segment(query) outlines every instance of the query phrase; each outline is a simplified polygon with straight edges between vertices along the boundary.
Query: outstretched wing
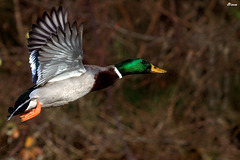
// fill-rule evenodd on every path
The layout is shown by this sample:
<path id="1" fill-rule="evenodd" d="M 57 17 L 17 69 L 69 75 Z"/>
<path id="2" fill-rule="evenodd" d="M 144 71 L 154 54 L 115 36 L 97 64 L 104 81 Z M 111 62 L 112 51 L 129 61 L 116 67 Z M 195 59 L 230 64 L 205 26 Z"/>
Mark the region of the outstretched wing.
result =
<path id="1" fill-rule="evenodd" d="M 82 43 L 83 25 L 78 28 L 75 21 L 71 27 L 67 19 L 67 13 L 62 11 L 60 6 L 57 12 L 55 8 L 53 8 L 49 16 L 45 11 L 43 15 L 43 19 L 38 18 L 37 25 L 32 25 L 32 30 L 29 34 L 28 45 L 30 56 L 29 60 L 32 71 L 33 82 L 38 86 L 50 81 L 57 81 L 76 76 L 79 76 L 86 71 L 82 63 L 83 55 L 82 47 Z"/>

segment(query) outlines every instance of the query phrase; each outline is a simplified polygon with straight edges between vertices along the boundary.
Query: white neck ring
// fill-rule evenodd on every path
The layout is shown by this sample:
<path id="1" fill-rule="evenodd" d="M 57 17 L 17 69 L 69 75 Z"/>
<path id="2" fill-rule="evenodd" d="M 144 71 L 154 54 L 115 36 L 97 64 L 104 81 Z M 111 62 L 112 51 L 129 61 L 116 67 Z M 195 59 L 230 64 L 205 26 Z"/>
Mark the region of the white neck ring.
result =
<path id="1" fill-rule="evenodd" d="M 122 77 L 121 73 L 119 71 L 115 66 L 114 69 L 115 71 L 119 77 L 120 80 Z"/>

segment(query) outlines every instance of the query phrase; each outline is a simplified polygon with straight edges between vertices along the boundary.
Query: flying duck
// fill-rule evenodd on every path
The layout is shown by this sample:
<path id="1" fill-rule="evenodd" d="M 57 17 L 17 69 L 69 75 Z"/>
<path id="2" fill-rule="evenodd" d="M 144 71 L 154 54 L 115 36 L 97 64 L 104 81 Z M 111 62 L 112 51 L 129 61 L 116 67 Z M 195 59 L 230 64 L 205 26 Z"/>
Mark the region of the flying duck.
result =
<path id="1" fill-rule="evenodd" d="M 9 107 L 8 111 L 9 113 L 8 120 L 10 120 L 12 116 L 20 114 L 21 121 L 24 122 L 36 116 L 41 112 L 41 108 L 60 106 L 76 100 L 91 92 L 103 89 L 115 83 L 119 79 L 125 76 L 133 74 L 164 73 L 167 71 L 156 67 L 144 59 L 137 58 L 129 59 L 117 64 L 104 67 L 93 65 L 85 65 L 82 63 L 83 57 L 82 43 L 83 27 L 82 23 L 78 28 L 76 21 L 71 25 L 68 20 L 68 14 L 60 6 L 57 10 L 53 8 L 50 13 L 44 12 L 42 18 L 37 18 L 37 24 L 32 24 L 32 29 L 29 33 L 28 44 L 29 53 L 30 53 L 29 61 L 32 73 L 32 81 L 35 84 L 20 96 L 15 103 L 14 107 Z"/>

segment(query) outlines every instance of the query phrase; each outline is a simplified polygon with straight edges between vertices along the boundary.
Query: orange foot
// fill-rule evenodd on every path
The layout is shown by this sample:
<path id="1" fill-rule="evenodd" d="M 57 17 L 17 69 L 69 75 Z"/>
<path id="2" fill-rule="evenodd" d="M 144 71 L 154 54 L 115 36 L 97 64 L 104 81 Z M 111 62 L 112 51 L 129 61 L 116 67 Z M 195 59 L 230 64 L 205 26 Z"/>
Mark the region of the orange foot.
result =
<path id="1" fill-rule="evenodd" d="M 36 108 L 30 110 L 20 114 L 20 117 L 22 122 L 26 121 L 35 117 L 39 114 L 40 114 L 41 110 L 41 105 L 38 101 L 37 104 Z"/>

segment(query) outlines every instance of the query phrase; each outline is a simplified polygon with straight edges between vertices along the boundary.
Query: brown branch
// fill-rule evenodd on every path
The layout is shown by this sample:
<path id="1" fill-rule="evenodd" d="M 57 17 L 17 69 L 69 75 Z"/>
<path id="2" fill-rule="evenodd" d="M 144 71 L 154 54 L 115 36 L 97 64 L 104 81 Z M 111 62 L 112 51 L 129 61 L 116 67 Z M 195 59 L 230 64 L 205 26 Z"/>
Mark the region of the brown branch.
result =
<path id="1" fill-rule="evenodd" d="M 89 13 L 90 13 L 90 22 L 93 28 L 94 39 L 95 45 L 96 43 L 97 52 L 99 56 L 100 64 L 103 65 L 105 64 L 104 55 L 103 49 L 100 44 L 99 38 L 97 32 L 97 24 L 94 14 L 92 4 L 90 0 L 88 1 L 87 1 Z"/>
<path id="2" fill-rule="evenodd" d="M 180 75 L 180 79 L 178 80 L 176 84 L 177 84 L 170 99 L 171 99 L 167 113 L 167 121 L 169 124 L 172 120 L 173 115 L 175 107 L 175 105 L 179 97 L 176 95 L 178 90 L 179 90 L 179 88 L 184 80 L 183 77 L 185 76 L 183 76 L 186 72 L 188 68 L 191 63 L 192 57 L 193 57 L 193 53 L 194 52 L 190 51 L 189 52 L 185 59 L 185 63 L 181 70 L 179 74 Z"/>
<path id="3" fill-rule="evenodd" d="M 164 37 L 160 36 L 162 37 L 147 35 L 143 34 L 132 31 L 130 31 L 122 27 L 117 24 L 107 23 L 101 21 L 97 21 L 97 23 L 107 28 L 113 29 L 114 30 L 120 33 L 128 36 L 134 38 L 145 41 L 152 41 L 159 42 L 168 41 L 171 40 L 167 37 Z"/>
<path id="4" fill-rule="evenodd" d="M 20 42 L 24 47 L 26 43 L 26 42 L 24 34 L 24 31 L 22 21 L 22 16 L 20 10 L 19 4 L 19 0 L 15 0 L 13 1 L 14 3 L 14 7 L 15 15 L 16 25 L 18 33 L 18 38 Z"/>
<path id="5" fill-rule="evenodd" d="M 184 20 L 180 18 L 171 12 L 167 10 L 161 6 L 160 5 L 159 10 L 159 11 L 164 15 L 170 18 L 174 23 L 178 23 L 181 24 L 186 27 L 191 28 L 193 27 L 192 24 L 187 21 Z"/>
<path id="6" fill-rule="evenodd" d="M 145 33 L 146 35 L 147 33 L 147 35 L 152 33 L 158 20 L 160 16 L 160 12 L 158 12 L 157 8 L 162 5 L 162 0 L 161 1 L 157 1 L 155 5 L 153 6 L 156 6 L 155 13 L 152 15 L 151 20 L 149 24 L 146 32 Z M 146 49 L 147 48 L 146 43 L 142 42 L 140 46 L 140 48 L 137 54 L 138 59 L 139 58 L 142 57 Z"/>
<path id="7" fill-rule="evenodd" d="M 25 3 L 29 3 L 31 5 L 39 8 L 39 7 L 50 10 L 54 5 L 55 7 L 55 3 L 53 3 L 50 1 L 40 1 L 26 0 L 21 0 L 25 2 Z"/>
<path id="8" fill-rule="evenodd" d="M 126 157 L 127 160 L 130 160 L 135 159 L 131 154 L 129 150 L 129 148 L 124 138 L 123 139 L 122 127 L 118 114 L 116 110 L 116 108 L 113 103 L 112 100 L 112 90 L 110 89 L 107 90 L 108 95 L 109 99 L 108 97 L 109 105 L 109 109 L 110 107 L 114 115 L 115 121 L 116 119 L 116 124 L 118 131 L 119 136 L 122 143 L 123 147 Z"/>
<path id="9" fill-rule="evenodd" d="M 118 7 L 122 15 L 125 20 L 126 23 L 131 30 L 134 30 L 133 24 L 131 19 L 127 11 L 123 5 L 123 2 L 122 1 L 118 1 Z"/>

